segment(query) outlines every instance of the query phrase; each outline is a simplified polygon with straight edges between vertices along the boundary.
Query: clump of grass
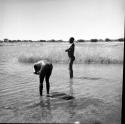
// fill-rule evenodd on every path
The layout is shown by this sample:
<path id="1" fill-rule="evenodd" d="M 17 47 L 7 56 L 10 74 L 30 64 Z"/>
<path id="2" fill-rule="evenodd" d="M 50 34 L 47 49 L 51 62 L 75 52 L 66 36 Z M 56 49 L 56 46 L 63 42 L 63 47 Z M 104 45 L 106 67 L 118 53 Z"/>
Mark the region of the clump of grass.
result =
<path id="1" fill-rule="evenodd" d="M 22 55 L 24 56 L 20 56 L 18 59 L 19 62 L 24 63 L 34 63 L 42 59 L 41 57 L 31 56 L 26 56 Z"/>

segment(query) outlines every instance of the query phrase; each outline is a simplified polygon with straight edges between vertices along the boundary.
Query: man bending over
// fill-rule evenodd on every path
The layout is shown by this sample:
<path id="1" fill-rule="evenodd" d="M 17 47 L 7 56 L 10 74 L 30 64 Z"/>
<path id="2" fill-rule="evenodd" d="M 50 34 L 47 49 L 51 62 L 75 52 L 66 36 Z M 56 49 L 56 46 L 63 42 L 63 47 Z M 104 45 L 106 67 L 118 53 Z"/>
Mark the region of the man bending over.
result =
<path id="1" fill-rule="evenodd" d="M 34 64 L 34 70 L 35 70 L 34 74 L 38 74 L 39 76 L 40 81 L 39 90 L 41 96 L 42 96 L 43 88 L 43 82 L 45 77 L 46 83 L 47 96 L 49 96 L 50 84 L 49 79 L 52 72 L 53 67 L 52 63 L 46 60 L 41 60 L 39 61 L 38 62 Z"/>

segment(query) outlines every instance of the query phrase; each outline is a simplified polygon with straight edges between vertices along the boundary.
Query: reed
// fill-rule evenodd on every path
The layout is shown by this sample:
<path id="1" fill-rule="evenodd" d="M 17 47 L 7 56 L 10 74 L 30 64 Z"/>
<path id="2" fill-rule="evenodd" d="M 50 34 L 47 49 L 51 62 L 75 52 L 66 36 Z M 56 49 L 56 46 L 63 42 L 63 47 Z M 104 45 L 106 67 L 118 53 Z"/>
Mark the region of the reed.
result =
<path id="1" fill-rule="evenodd" d="M 75 63 L 80 64 L 92 64 L 90 63 L 99 64 L 122 64 L 123 62 L 123 48 L 108 46 L 103 47 L 99 45 L 100 46 L 88 45 L 81 45 L 77 46 L 76 44 L 75 53 Z M 33 49 L 29 52 L 30 51 L 25 51 L 24 53 L 19 56 L 18 61 L 22 63 L 34 63 L 42 59 L 46 59 L 52 62 L 53 63 L 64 63 L 62 64 L 68 63 L 69 59 L 67 53 L 66 54 L 65 49 L 69 46 L 66 44 L 57 44 L 55 45 L 51 44 L 47 44 L 45 45 L 39 46 L 32 48 Z"/>

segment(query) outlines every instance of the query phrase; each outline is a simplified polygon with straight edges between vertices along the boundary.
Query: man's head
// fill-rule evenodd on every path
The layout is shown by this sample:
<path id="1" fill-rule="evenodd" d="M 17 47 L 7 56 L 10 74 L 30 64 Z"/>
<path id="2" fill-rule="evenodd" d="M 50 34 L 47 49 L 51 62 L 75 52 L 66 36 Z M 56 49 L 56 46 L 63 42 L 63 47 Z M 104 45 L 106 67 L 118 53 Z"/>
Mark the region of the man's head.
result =
<path id="1" fill-rule="evenodd" d="M 69 42 L 69 43 L 73 43 L 74 41 L 74 37 L 70 37 Z"/>
<path id="2" fill-rule="evenodd" d="M 41 68 L 41 65 L 39 64 L 35 64 L 34 67 L 35 72 L 33 73 L 38 74 Z"/>

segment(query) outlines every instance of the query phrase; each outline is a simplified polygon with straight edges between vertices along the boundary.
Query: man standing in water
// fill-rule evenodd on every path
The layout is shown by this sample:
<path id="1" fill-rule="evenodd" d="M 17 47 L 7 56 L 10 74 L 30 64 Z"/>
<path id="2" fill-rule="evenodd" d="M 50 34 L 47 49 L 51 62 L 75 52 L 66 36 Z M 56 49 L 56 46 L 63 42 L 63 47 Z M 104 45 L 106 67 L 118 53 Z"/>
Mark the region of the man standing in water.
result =
<path id="1" fill-rule="evenodd" d="M 74 52 L 75 46 L 74 42 L 74 38 L 72 36 L 69 40 L 69 42 L 71 45 L 69 48 L 64 51 L 69 53 L 68 54 L 70 60 L 69 64 L 69 68 L 70 78 L 73 78 L 73 63 L 75 59 Z"/>
<path id="2" fill-rule="evenodd" d="M 52 72 L 53 67 L 52 63 L 46 60 L 40 60 L 42 61 L 38 61 L 38 62 L 34 64 L 34 70 L 35 70 L 34 74 L 38 74 L 40 79 L 39 91 L 41 96 L 42 96 L 43 88 L 43 82 L 45 77 L 46 83 L 47 96 L 49 96 L 50 84 L 49 79 Z"/>

